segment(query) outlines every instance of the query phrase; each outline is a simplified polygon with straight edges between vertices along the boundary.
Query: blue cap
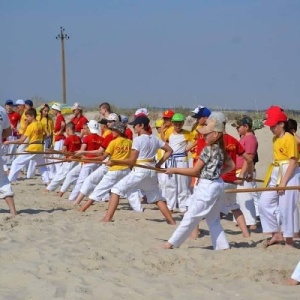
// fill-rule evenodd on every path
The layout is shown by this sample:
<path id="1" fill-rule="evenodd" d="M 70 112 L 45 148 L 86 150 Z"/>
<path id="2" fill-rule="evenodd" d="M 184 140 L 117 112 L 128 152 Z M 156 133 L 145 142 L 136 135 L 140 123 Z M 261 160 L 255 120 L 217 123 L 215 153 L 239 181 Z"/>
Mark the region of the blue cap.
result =
<path id="1" fill-rule="evenodd" d="M 129 120 L 127 116 L 123 115 L 119 116 L 121 117 L 121 122 L 124 123 L 128 123 Z"/>
<path id="2" fill-rule="evenodd" d="M 33 107 L 33 102 L 30 100 L 25 100 L 25 104 L 31 107 Z"/>
<path id="3" fill-rule="evenodd" d="M 6 100 L 5 105 L 14 105 L 13 101 L 11 99 L 7 99 L 9 100 Z"/>
<path id="4" fill-rule="evenodd" d="M 211 111 L 207 108 L 203 106 L 198 106 L 197 108 L 192 111 L 195 114 L 191 116 L 194 118 L 198 118 L 196 119 L 203 117 L 209 117 L 211 113 Z"/>

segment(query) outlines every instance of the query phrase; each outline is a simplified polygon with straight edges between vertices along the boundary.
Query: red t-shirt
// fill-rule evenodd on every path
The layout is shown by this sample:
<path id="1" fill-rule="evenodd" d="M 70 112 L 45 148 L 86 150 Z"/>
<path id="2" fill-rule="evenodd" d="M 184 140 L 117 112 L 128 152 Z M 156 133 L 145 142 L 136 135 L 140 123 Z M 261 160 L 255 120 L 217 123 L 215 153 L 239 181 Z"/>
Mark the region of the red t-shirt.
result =
<path id="1" fill-rule="evenodd" d="M 56 118 L 55 124 L 54 127 L 54 133 L 55 133 L 60 131 L 62 126 L 61 123 L 64 122 L 65 124 L 65 120 L 62 114 L 58 114 Z M 59 134 L 61 135 L 55 135 L 55 141 L 59 141 L 66 138 L 64 134 Z"/>
<path id="2" fill-rule="evenodd" d="M 131 139 L 129 140 L 133 140 L 133 133 L 131 129 L 127 127 L 125 131 L 125 134 L 126 138 Z"/>
<path id="3" fill-rule="evenodd" d="M 244 149 L 237 139 L 236 139 L 232 136 L 226 133 L 223 134 L 224 142 L 227 154 L 231 157 L 234 163 L 236 164 L 236 156 L 239 155 L 239 156 L 243 154 L 245 151 Z M 233 169 L 233 170 L 221 176 L 224 181 L 226 181 L 231 182 L 236 180 L 236 168 Z"/>
<path id="4" fill-rule="evenodd" d="M 114 137 L 112 133 L 111 133 L 107 135 L 104 139 L 101 145 L 102 148 L 106 149 L 111 141 L 115 138 Z"/>
<path id="5" fill-rule="evenodd" d="M 87 145 L 86 150 L 87 151 L 98 150 L 100 147 L 103 141 L 103 137 L 102 137 L 97 134 L 95 134 L 91 133 L 83 138 L 83 142 L 82 143 Z M 89 157 L 94 157 L 97 155 L 91 154 L 87 154 L 84 156 Z"/>
<path id="6" fill-rule="evenodd" d="M 18 135 L 17 126 L 21 118 L 20 114 L 14 111 L 10 113 L 8 113 L 8 116 L 11 124 L 13 127 L 13 136 L 17 136 Z"/>
<path id="7" fill-rule="evenodd" d="M 64 146 L 66 146 L 68 152 L 74 152 L 80 150 L 81 146 L 81 138 L 78 136 L 74 134 L 67 137 L 64 142 Z"/>
<path id="8" fill-rule="evenodd" d="M 87 122 L 88 124 L 88 121 L 86 117 L 82 116 L 78 117 L 80 118 L 74 117 L 72 118 L 71 121 L 75 126 L 75 132 L 76 132 L 80 133 L 83 128 L 83 127 Z"/>
<path id="9" fill-rule="evenodd" d="M 195 157 L 199 158 L 199 156 L 203 149 L 206 145 L 206 142 L 202 134 L 199 133 L 198 136 L 196 150 L 196 154 L 197 156 Z"/>

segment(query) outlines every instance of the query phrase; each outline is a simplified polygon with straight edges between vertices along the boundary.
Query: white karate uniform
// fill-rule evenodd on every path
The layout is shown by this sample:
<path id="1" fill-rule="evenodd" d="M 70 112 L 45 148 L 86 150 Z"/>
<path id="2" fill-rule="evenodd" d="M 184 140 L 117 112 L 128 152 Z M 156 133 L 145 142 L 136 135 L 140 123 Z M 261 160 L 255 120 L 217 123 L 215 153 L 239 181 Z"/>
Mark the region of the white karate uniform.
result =
<path id="1" fill-rule="evenodd" d="M 293 237 L 295 232 L 299 232 L 299 212 L 298 214 L 299 190 L 286 190 L 283 195 L 278 195 L 276 191 L 270 191 L 262 192 L 261 197 L 259 203 L 259 210 L 262 227 L 264 232 L 269 233 L 282 231 L 284 237 Z M 288 181 L 287 186 L 300 186 L 300 171 L 297 167 L 292 178 Z M 275 166 L 271 175 L 268 187 L 275 187 L 277 183 L 277 180 L 280 168 Z M 289 164 L 285 164 L 281 166 L 283 171 L 282 175 L 283 177 Z"/>
<path id="2" fill-rule="evenodd" d="M 105 174 L 101 180 L 90 195 L 89 199 L 96 201 L 102 201 L 102 200 L 107 194 L 114 185 L 123 178 L 130 173 L 130 169 L 128 168 L 126 169 L 113 171 L 109 171 Z"/>
<path id="3" fill-rule="evenodd" d="M 240 208 L 245 218 L 246 224 L 247 225 L 256 225 L 256 214 L 254 202 L 253 195 L 251 192 L 245 193 L 246 192 L 242 193 L 236 193 L 236 201 Z M 237 185 L 237 190 L 241 189 L 245 189 L 252 188 L 252 182 L 250 182 L 244 181 L 242 185 Z M 237 177 L 239 177 L 239 173 L 238 172 Z"/>
<path id="4" fill-rule="evenodd" d="M 200 179 L 200 182 L 194 186 L 194 191 L 189 200 L 189 206 L 180 224 L 168 241 L 171 244 L 175 247 L 179 247 L 188 237 L 204 217 L 208 225 L 214 250 L 229 249 L 229 244 L 226 238 L 224 231 L 220 222 L 220 214 L 221 204 L 220 197 L 224 190 L 224 184 L 222 179 L 212 180 Z"/>
<path id="5" fill-rule="evenodd" d="M 60 191 L 65 193 L 71 184 L 75 184 L 74 188 L 69 196 L 69 200 L 71 201 L 75 201 L 80 191 L 80 189 L 84 181 L 99 165 L 94 163 L 80 163 L 71 170 L 67 175 L 62 187 L 61 187 Z"/>
<path id="6" fill-rule="evenodd" d="M 300 282 L 300 260 L 296 267 L 291 277 L 293 279 L 299 282 Z"/>
<path id="7" fill-rule="evenodd" d="M 12 163 L 10 171 L 8 178 L 10 182 L 13 182 L 17 180 L 19 172 L 23 168 L 28 164 L 30 160 L 34 160 L 38 165 L 43 164 L 45 164 L 45 160 L 41 154 L 30 154 L 26 155 L 21 155 L 17 156 L 15 160 Z M 42 178 L 43 183 L 45 184 L 49 184 L 50 180 L 49 178 L 49 174 L 47 169 L 46 166 L 42 166 L 38 168 Z"/>
<path id="8" fill-rule="evenodd" d="M 48 167 L 50 178 L 54 178 L 56 173 L 59 173 L 61 165 L 59 164 L 51 164 L 53 165 L 49 165 Z M 62 140 L 56 141 L 54 143 L 54 150 L 59 151 L 61 151 L 63 147 L 64 143 L 64 139 L 60 139 Z M 52 156 L 53 158 L 57 157 L 58 158 L 62 158 L 63 156 L 64 155 L 57 154 L 53 154 Z M 55 160 L 48 159 L 47 161 L 50 162 L 55 161 Z"/>
<path id="9" fill-rule="evenodd" d="M 162 196 L 161 191 L 158 186 L 158 179 L 156 171 L 135 167 L 131 172 L 117 183 L 110 191 L 120 196 L 127 195 L 128 199 L 135 199 L 137 198 L 131 194 L 138 192 L 136 190 L 140 190 L 142 194 L 146 196 L 148 203 L 154 203 L 164 200 Z M 139 152 L 137 163 L 150 166 L 155 166 L 154 158 L 158 149 L 163 147 L 165 143 L 153 135 L 143 134 L 139 136 L 134 138 L 132 148 Z M 139 205 L 136 201 L 134 205 Z M 153 161 L 149 162 L 147 161 L 152 159 Z"/>
<path id="10" fill-rule="evenodd" d="M 232 211 L 240 208 L 241 207 L 237 204 L 236 197 L 235 193 L 224 193 L 226 192 L 222 193 L 221 198 L 220 200 L 222 204 L 221 208 L 221 212 L 225 214 L 227 214 Z M 234 184 L 228 183 L 224 183 L 224 191 L 226 191 L 228 189 L 234 189 L 238 187 Z"/>
<path id="11" fill-rule="evenodd" d="M 51 191 L 55 191 L 59 186 L 65 180 L 67 175 L 67 174 L 79 163 L 74 161 L 75 162 L 62 162 L 58 172 L 56 173 L 54 177 L 51 181 L 49 185 L 47 186 L 47 190 Z"/>

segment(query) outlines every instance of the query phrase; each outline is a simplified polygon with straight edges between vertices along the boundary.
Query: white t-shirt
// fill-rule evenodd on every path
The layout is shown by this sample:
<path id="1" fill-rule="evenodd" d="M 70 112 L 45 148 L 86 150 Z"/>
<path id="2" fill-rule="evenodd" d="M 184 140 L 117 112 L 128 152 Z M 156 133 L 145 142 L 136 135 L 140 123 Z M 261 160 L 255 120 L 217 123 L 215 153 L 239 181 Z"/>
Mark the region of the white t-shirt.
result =
<path id="1" fill-rule="evenodd" d="M 2 144 L 2 136 L 3 130 L 6 130 L 4 129 L 10 128 L 10 122 L 7 114 L 4 108 L 0 106 L 0 147 Z"/>
<path id="2" fill-rule="evenodd" d="M 158 149 L 164 147 L 165 143 L 154 135 L 149 135 L 143 134 L 133 139 L 132 149 L 137 150 L 139 153 L 138 160 L 154 158 L 156 154 Z"/>

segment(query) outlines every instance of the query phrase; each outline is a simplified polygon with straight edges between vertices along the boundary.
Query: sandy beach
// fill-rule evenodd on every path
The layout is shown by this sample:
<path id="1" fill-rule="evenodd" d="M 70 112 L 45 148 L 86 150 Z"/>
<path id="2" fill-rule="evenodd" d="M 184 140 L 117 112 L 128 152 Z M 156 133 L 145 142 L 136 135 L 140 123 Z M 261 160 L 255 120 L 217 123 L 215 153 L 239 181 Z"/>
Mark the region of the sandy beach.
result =
<path id="1" fill-rule="evenodd" d="M 143 214 L 131 211 L 127 201 L 123 199 L 116 213 L 114 222 L 110 224 L 103 224 L 99 222 L 107 207 L 107 203 L 94 204 L 86 213 L 79 213 L 67 199 L 68 194 L 59 199 L 55 193 L 45 193 L 43 185 L 38 175 L 34 179 L 22 180 L 13 185 L 16 205 L 19 215 L 14 218 L 10 217 L 5 202 L 0 201 L 0 238 L 1 246 L 0 299 L 158 299 L 243 299 L 299 299 L 299 287 L 287 287 L 280 284 L 284 279 L 289 278 L 299 259 L 300 240 L 296 240 L 296 249 L 287 249 L 279 244 L 266 249 L 264 241 L 268 236 L 261 233 L 252 233 L 250 238 L 243 238 L 238 228 L 231 221 L 221 220 L 231 246 L 231 251 L 212 251 L 210 238 L 205 221 L 200 223 L 201 237 L 195 241 L 187 241 L 180 249 L 163 250 L 158 247 L 169 238 L 175 227 L 167 225 L 154 205 L 146 205 Z M 256 132 L 260 144 L 259 149 L 258 178 L 263 178 L 266 168 L 272 160 L 272 135 L 267 127 Z M 229 125 L 226 130 L 236 136 L 235 129 Z M 178 225 L 181 217 L 178 213 L 176 217 Z"/>

